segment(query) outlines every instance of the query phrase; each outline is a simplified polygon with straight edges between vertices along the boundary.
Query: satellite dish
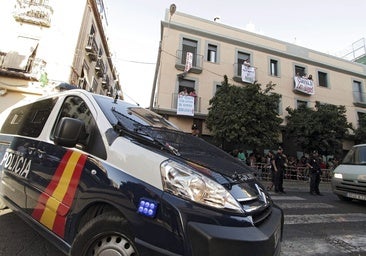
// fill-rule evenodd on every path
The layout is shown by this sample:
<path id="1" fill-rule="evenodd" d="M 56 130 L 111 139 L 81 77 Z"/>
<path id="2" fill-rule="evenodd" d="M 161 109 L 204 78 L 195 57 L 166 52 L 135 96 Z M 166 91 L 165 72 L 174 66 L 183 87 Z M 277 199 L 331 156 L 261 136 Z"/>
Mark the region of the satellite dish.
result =
<path id="1" fill-rule="evenodd" d="M 171 16 L 175 13 L 176 9 L 176 5 L 175 4 L 171 4 L 170 7 L 170 14 Z"/>

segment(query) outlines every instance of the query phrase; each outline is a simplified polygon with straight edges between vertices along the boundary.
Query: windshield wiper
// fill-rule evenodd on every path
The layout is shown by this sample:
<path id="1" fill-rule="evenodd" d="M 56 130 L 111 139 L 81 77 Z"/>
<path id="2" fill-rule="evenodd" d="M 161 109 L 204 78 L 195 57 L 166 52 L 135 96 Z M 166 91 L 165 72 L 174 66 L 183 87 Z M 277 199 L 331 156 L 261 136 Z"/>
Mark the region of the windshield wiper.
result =
<path id="1" fill-rule="evenodd" d="M 125 134 L 137 140 L 156 146 L 160 146 L 160 149 L 164 149 L 173 154 L 177 156 L 181 156 L 178 150 L 167 142 L 157 139 L 153 134 L 153 130 L 151 127 L 143 125 L 140 123 L 112 108 L 112 111 L 117 119 L 117 123 L 113 125 L 113 129 L 120 135 Z M 132 123 L 130 129 L 125 125 L 122 122 L 119 117 L 122 117 Z"/>

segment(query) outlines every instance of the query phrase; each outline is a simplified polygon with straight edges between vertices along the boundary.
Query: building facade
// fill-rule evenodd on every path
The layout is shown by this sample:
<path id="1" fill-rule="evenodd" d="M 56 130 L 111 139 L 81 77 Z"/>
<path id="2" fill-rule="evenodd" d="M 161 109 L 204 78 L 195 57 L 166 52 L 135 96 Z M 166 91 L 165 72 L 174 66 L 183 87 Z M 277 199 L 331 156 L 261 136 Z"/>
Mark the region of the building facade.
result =
<path id="1" fill-rule="evenodd" d="M 106 15 L 103 0 L 66 1 L 48 0 L 5 0 L 2 4 L 0 11 L 0 20 L 3 25 L 0 29 L 2 37 L 0 44 L 0 113 L 6 108 L 20 101 L 46 94 L 62 89 L 64 85 L 71 85 L 100 94 L 115 96 L 117 92 L 122 98 L 118 78 L 118 74 L 111 60 L 106 31 Z"/>
<path id="2" fill-rule="evenodd" d="M 305 104 L 310 107 L 314 107 L 316 101 L 323 103 L 346 106 L 348 121 L 353 123 L 354 127 L 358 127 L 359 116 L 366 114 L 366 96 L 365 91 L 366 65 L 339 58 L 313 50 L 229 26 L 213 21 L 203 19 L 179 12 L 172 13 L 167 10 L 165 20 L 161 22 L 161 41 L 150 105 L 151 109 L 163 115 L 185 131 L 190 132 L 193 124 L 197 125 L 203 135 L 209 135 L 210 131 L 206 127 L 205 122 L 208 112 L 209 102 L 224 79 L 224 75 L 228 76 L 230 84 L 240 86 L 256 81 L 264 86 L 270 82 L 276 84 L 274 91 L 282 96 L 279 108 L 279 115 L 284 119 L 287 114 L 286 107 L 296 108 L 301 104 Z M 188 93 L 195 91 L 197 96 L 192 96 L 193 100 L 179 95 L 186 88 Z M 352 143 L 345 142 L 344 147 L 348 148 Z"/>

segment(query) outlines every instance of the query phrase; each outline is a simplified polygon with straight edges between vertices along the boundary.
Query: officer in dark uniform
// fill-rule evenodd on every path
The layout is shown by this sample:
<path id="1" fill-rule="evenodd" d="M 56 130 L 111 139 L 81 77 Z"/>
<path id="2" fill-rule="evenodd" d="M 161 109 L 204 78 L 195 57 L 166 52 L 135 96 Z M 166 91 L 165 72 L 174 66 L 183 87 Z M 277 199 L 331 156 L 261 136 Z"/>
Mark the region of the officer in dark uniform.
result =
<path id="1" fill-rule="evenodd" d="M 283 154 L 283 148 L 279 146 L 277 154 L 275 156 L 272 160 L 272 164 L 274 169 L 274 177 L 275 193 L 285 193 L 283 186 L 283 181 L 285 169 L 287 161 L 286 155 Z"/>
<path id="2" fill-rule="evenodd" d="M 310 183 L 310 194 L 313 195 L 322 195 L 319 190 L 319 186 L 321 177 L 321 169 L 320 164 L 321 162 L 317 151 L 313 151 L 311 156 L 308 162 L 307 163 L 307 167 L 309 167 Z"/>

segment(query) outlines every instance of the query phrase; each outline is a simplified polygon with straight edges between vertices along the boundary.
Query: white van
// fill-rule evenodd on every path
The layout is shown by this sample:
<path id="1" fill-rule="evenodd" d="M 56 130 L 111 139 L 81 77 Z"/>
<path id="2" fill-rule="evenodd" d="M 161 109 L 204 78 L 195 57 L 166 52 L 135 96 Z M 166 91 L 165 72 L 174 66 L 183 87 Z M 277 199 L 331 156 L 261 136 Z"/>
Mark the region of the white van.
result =
<path id="1" fill-rule="evenodd" d="M 199 138 L 183 132 L 164 118 L 146 109 L 115 99 L 81 90 L 72 90 L 42 98 L 30 103 L 10 109 L 0 127 L 0 196 L 8 207 L 24 217 L 33 227 L 67 254 L 76 256 L 93 255 L 108 255 L 135 256 L 150 255 L 219 256 L 252 255 L 271 256 L 280 254 L 283 225 L 283 211 L 275 205 L 262 185 L 254 176 L 252 169 L 223 151 Z"/>
<path id="2" fill-rule="evenodd" d="M 352 148 L 347 154 L 344 158 L 341 164 L 334 170 L 331 182 L 333 192 L 342 200 L 350 200 L 354 199 L 366 201 L 366 144 L 360 144 L 352 147 Z"/>

